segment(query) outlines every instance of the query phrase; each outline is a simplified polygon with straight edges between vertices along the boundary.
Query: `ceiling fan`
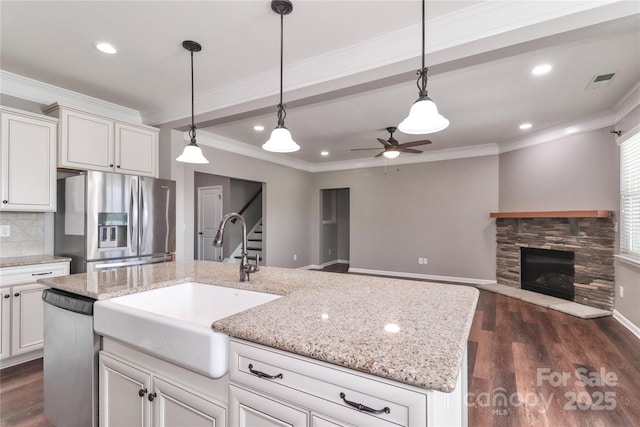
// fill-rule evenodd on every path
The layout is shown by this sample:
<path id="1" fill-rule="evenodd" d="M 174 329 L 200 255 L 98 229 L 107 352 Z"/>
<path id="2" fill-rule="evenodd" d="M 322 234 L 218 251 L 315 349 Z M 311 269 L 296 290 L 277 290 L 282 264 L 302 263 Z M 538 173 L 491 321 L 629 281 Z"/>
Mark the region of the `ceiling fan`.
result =
<path id="1" fill-rule="evenodd" d="M 415 154 L 422 153 L 422 151 L 410 148 L 417 146 L 431 144 L 431 140 L 422 140 L 399 144 L 397 140 L 393 137 L 393 133 L 398 129 L 395 127 L 387 127 L 386 129 L 390 134 L 388 141 L 377 137 L 377 139 L 384 147 L 383 151 L 376 155 L 375 157 L 385 156 L 387 158 L 392 159 L 398 157 L 400 153 L 411 153 Z M 380 148 L 359 148 L 357 149 L 351 149 L 351 151 L 376 150 Z"/>

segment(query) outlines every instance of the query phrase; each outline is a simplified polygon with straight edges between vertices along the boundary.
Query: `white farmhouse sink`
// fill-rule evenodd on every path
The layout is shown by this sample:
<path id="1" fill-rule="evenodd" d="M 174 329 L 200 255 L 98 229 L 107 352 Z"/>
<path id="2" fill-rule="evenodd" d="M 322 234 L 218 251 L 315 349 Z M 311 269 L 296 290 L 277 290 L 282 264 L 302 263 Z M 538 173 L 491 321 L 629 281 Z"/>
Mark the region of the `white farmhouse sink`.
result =
<path id="1" fill-rule="evenodd" d="M 126 343 L 148 353 L 214 378 L 218 378 L 228 373 L 229 359 L 229 337 L 225 334 L 212 331 L 211 324 L 215 321 L 276 299 L 281 296 L 225 287 L 194 283 L 185 283 L 106 300 L 97 301 L 94 305 L 94 331 L 100 335 L 111 337 Z"/>

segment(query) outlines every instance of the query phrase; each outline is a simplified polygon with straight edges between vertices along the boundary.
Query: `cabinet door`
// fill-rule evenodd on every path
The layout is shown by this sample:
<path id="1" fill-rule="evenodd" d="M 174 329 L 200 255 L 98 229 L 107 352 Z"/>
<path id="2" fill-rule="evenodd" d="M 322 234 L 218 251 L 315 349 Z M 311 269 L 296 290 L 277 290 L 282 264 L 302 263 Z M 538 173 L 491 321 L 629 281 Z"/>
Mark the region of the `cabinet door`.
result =
<path id="1" fill-rule="evenodd" d="M 7 358 L 10 354 L 10 345 L 11 321 L 10 314 L 11 292 L 11 288 L 2 288 L 0 294 L 0 360 Z"/>
<path id="2" fill-rule="evenodd" d="M 108 119 L 74 111 L 62 110 L 60 116 L 59 166 L 72 168 L 105 171 L 113 171 L 114 165 L 114 122 Z"/>
<path id="3" fill-rule="evenodd" d="M 137 426 L 150 427 L 150 410 L 149 391 L 151 387 L 151 375 L 100 353 L 99 382 L 99 402 L 100 427 L 120 426 L 133 427 Z"/>
<path id="4" fill-rule="evenodd" d="M 218 405 L 211 401 L 198 396 L 162 378 L 153 377 L 153 385 L 154 399 L 152 404 L 153 416 L 153 425 L 160 427 L 181 427 L 185 426 L 194 427 L 226 427 L 226 412 L 224 407 Z"/>
<path id="5" fill-rule="evenodd" d="M 57 126 L 55 121 L 39 119 L 3 112 L 1 121 L 2 135 L 2 202 L 0 209 L 16 211 L 55 211 L 56 205 L 55 189 L 56 185 L 56 142 Z"/>
<path id="6" fill-rule="evenodd" d="M 158 159 L 158 132 L 154 130 L 119 123 L 115 123 L 115 148 L 116 172 L 121 173 L 157 177 Z"/>
<path id="7" fill-rule="evenodd" d="M 312 420 L 311 427 L 353 427 L 352 425 L 337 421 L 323 415 L 312 414 Z"/>
<path id="8" fill-rule="evenodd" d="M 44 308 L 42 297 L 42 291 L 47 287 L 39 284 L 33 283 L 12 287 L 12 339 L 11 337 L 12 356 L 14 356 L 43 348 L 43 317 Z"/>
<path id="9" fill-rule="evenodd" d="M 267 397 L 261 394 L 230 384 L 229 404 L 230 412 L 230 425 L 241 427 L 306 427 L 308 424 L 308 412 L 300 408 L 294 406 L 290 406 Z"/>

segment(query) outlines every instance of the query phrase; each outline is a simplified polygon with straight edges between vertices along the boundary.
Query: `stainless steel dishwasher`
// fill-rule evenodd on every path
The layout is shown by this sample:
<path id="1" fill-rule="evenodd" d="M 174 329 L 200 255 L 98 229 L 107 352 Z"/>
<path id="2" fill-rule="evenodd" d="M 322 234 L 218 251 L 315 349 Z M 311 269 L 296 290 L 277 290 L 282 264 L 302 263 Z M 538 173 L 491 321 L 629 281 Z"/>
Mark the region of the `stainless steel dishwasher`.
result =
<path id="1" fill-rule="evenodd" d="M 44 312 L 44 415 L 50 422 L 59 427 L 98 427 L 98 356 L 101 346 L 101 339 L 93 331 L 93 305 L 96 300 L 53 289 L 43 290 Z"/>

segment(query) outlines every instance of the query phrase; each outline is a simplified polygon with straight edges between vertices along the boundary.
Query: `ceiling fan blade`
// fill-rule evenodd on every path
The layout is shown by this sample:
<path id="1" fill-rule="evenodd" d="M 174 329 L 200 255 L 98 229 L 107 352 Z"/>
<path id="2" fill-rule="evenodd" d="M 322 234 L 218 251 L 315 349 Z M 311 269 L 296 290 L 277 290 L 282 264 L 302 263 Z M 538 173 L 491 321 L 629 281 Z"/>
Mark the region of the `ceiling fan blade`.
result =
<path id="1" fill-rule="evenodd" d="M 391 144 L 387 141 L 383 139 L 379 138 L 377 138 L 378 141 L 386 147 L 389 146 L 391 146 Z"/>
<path id="2" fill-rule="evenodd" d="M 376 148 L 366 148 L 352 149 L 349 151 L 355 151 L 372 150 L 377 150 L 381 149 L 378 147 L 374 147 Z"/>
<path id="3" fill-rule="evenodd" d="M 398 151 L 406 153 L 411 153 L 416 154 L 424 152 L 420 150 L 419 150 L 402 147 L 401 146 L 398 150 Z"/>
<path id="4" fill-rule="evenodd" d="M 383 156 L 384 152 L 385 151 L 381 152 L 377 155 L 376 154 L 375 158 Z"/>
<path id="5" fill-rule="evenodd" d="M 414 147 L 417 146 L 430 144 L 433 142 L 429 140 L 422 140 L 420 141 L 416 141 L 404 143 L 400 144 L 399 147 L 404 148 Z"/>

